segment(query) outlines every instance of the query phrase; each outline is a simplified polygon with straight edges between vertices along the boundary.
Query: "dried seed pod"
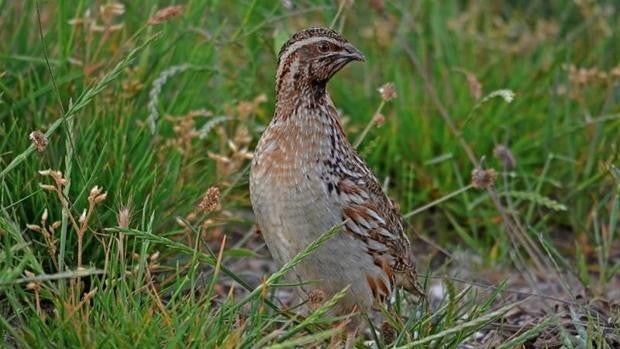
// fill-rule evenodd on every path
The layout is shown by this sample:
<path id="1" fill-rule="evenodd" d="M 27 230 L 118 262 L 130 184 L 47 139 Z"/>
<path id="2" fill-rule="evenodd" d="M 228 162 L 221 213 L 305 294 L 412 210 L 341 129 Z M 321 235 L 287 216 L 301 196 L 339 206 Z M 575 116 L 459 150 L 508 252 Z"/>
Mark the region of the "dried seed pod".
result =
<path id="1" fill-rule="evenodd" d="M 42 131 L 34 130 L 36 131 L 31 132 L 29 136 L 29 138 L 35 146 L 38 152 L 43 152 L 47 146 L 48 144 L 48 140 L 44 133 L 40 132 Z"/>
<path id="2" fill-rule="evenodd" d="M 380 93 L 382 99 L 387 102 L 393 99 L 397 98 L 397 93 L 395 87 L 396 86 L 392 83 L 390 82 L 385 84 L 378 88 L 378 92 Z"/>
<path id="3" fill-rule="evenodd" d="M 175 5 L 173 6 L 169 6 L 159 10 L 154 14 L 154 16 L 149 19 L 148 24 L 153 25 L 160 24 L 169 20 L 172 18 L 179 16 L 184 12 L 184 6 L 180 5 Z"/>
<path id="4" fill-rule="evenodd" d="M 491 169 L 485 169 L 477 168 L 472 171 L 472 177 L 471 182 L 474 187 L 480 189 L 485 189 L 493 185 L 497 177 L 497 173 L 494 169 L 490 168 Z"/>
<path id="5" fill-rule="evenodd" d="M 323 303 L 325 299 L 325 295 L 324 291 L 318 288 L 314 288 L 316 289 L 311 290 L 308 295 L 308 301 L 311 308 L 314 309 L 318 307 Z"/>
<path id="6" fill-rule="evenodd" d="M 376 113 L 373 117 L 373 121 L 377 127 L 378 127 L 382 126 L 385 122 L 385 117 L 384 115 L 380 113 Z"/>
<path id="7" fill-rule="evenodd" d="M 516 160 L 513 154 L 509 148 L 504 145 L 500 144 L 495 147 L 493 152 L 496 158 L 497 158 L 502 162 L 504 167 L 509 170 L 516 168 Z"/>
<path id="8" fill-rule="evenodd" d="M 218 207 L 220 199 L 220 192 L 219 188 L 215 187 L 210 187 L 204 194 L 202 200 L 198 205 L 198 209 L 199 208 L 208 212 L 212 212 Z"/>

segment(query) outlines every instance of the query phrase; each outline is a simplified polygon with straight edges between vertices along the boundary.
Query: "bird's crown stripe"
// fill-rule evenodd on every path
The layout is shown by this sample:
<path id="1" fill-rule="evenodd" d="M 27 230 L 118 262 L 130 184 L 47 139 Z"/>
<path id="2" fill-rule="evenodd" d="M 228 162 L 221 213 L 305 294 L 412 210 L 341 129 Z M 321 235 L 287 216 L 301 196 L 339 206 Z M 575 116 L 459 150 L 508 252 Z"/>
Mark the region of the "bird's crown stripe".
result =
<path id="1" fill-rule="evenodd" d="M 289 56 L 300 48 L 307 45 L 316 43 L 322 41 L 328 41 L 336 45 L 340 45 L 340 42 L 330 37 L 322 36 L 315 36 L 298 41 L 293 43 L 281 53 L 279 62 L 280 62 L 279 71 L 286 61 Z"/>

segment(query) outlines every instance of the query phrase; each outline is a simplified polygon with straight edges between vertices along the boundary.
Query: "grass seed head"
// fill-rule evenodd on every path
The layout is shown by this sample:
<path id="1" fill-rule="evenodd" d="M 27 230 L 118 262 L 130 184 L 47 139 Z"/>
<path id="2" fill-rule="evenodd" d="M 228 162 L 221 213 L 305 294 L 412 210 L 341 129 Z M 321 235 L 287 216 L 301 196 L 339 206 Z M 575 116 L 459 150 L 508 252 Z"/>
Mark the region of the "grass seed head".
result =
<path id="1" fill-rule="evenodd" d="M 497 159 L 501 161 L 505 169 L 510 170 L 516 168 L 516 160 L 513 154 L 509 148 L 502 144 L 498 144 L 494 149 L 493 153 Z"/>
<path id="2" fill-rule="evenodd" d="M 124 229 L 128 228 L 131 218 L 131 209 L 127 206 L 121 206 L 118 211 L 117 214 L 117 223 L 120 228 Z"/>
<path id="3" fill-rule="evenodd" d="M 52 177 L 57 187 L 61 188 L 62 187 L 67 184 L 67 181 L 63 176 L 62 172 L 49 169 L 47 170 L 41 170 L 37 172 L 42 176 L 47 176 Z M 44 189 L 47 189 L 42 187 L 45 185 L 40 186 Z M 54 189 L 53 185 L 52 187 L 52 191 Z"/>
<path id="4" fill-rule="evenodd" d="M 390 82 L 385 84 L 378 88 L 378 92 L 379 92 L 383 101 L 389 101 L 398 97 L 395 87 L 396 86 L 392 83 Z"/>
<path id="5" fill-rule="evenodd" d="M 57 188 L 52 185 L 50 185 L 42 184 L 40 182 L 39 187 L 42 189 L 48 191 L 53 191 Z"/>
<path id="6" fill-rule="evenodd" d="M 494 183 L 497 177 L 497 173 L 494 169 L 490 168 L 491 169 L 485 169 L 477 168 L 472 171 L 472 176 L 471 180 L 472 184 L 475 188 L 481 189 L 485 189 L 491 187 Z"/>
<path id="7" fill-rule="evenodd" d="M 159 10 L 154 14 L 154 16 L 149 19 L 148 24 L 155 25 L 163 23 L 173 18 L 181 15 L 184 11 L 184 6 L 180 5 L 176 5 L 172 6 L 169 6 Z"/>
<path id="8" fill-rule="evenodd" d="M 385 122 L 385 117 L 384 115 L 380 113 L 376 113 L 373 117 L 373 121 L 374 123 L 377 127 L 381 127 Z"/>
<path id="9" fill-rule="evenodd" d="M 160 255 L 160 253 L 161 252 L 157 251 L 155 252 L 149 256 L 149 261 L 152 262 L 156 262 Z"/>
<path id="10" fill-rule="evenodd" d="M 478 79 L 473 73 L 467 72 L 466 75 L 468 85 L 470 93 L 475 100 L 480 100 L 482 96 L 483 92 L 483 90 L 482 85 Z"/>
<path id="11" fill-rule="evenodd" d="M 43 152 L 47 146 L 48 144 L 48 140 L 44 133 L 40 132 L 42 131 L 34 130 L 36 131 L 31 132 L 29 136 L 29 138 L 31 141 L 35 146 L 38 152 Z"/>
<path id="12" fill-rule="evenodd" d="M 86 221 L 87 213 L 86 209 L 84 209 L 78 220 L 80 224 L 84 224 Z"/>
<path id="13" fill-rule="evenodd" d="M 95 185 L 91 190 L 89 195 L 88 198 L 89 203 L 93 205 L 97 204 L 105 200 L 107 196 L 107 192 L 102 192 L 102 188 L 101 188 L 97 185 Z"/>
<path id="14" fill-rule="evenodd" d="M 42 230 L 40 226 L 35 224 L 26 224 L 26 228 L 33 231 L 37 232 L 41 232 Z"/>
<path id="15" fill-rule="evenodd" d="M 110 21 L 116 17 L 120 16 L 125 13 L 125 7 L 123 4 L 119 3 L 112 3 L 100 6 L 100 15 L 103 21 L 106 22 Z"/>
<path id="16" fill-rule="evenodd" d="M 325 299 L 325 295 L 324 291 L 319 288 L 314 288 L 316 289 L 311 290 L 308 295 L 308 301 L 311 308 L 315 309 L 319 307 L 324 301 Z"/>
<path id="17" fill-rule="evenodd" d="M 37 283 L 33 282 L 29 282 L 26 286 L 26 289 L 30 290 L 34 290 L 38 291 L 40 289 L 40 285 Z"/>
<path id="18" fill-rule="evenodd" d="M 218 187 L 210 187 L 204 194 L 201 201 L 198 205 L 198 209 L 199 208 L 207 212 L 211 212 L 215 210 L 218 206 L 220 201 L 220 191 Z"/>

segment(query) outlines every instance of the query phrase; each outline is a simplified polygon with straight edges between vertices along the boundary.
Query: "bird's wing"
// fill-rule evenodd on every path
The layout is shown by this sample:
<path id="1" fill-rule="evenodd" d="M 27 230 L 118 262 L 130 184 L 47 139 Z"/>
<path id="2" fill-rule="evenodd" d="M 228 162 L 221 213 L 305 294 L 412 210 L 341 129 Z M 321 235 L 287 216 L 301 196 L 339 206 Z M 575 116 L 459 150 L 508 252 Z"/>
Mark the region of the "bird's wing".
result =
<path id="1" fill-rule="evenodd" d="M 413 293 L 422 293 L 416 282 L 415 268 L 411 258 L 410 244 L 404 232 L 403 224 L 399 210 L 393 202 L 387 197 L 375 176 L 353 149 L 348 157 L 340 163 L 341 170 L 335 188 L 340 197 L 343 217 L 346 221 L 345 226 L 346 232 L 363 241 L 366 245 L 368 253 L 374 258 L 375 264 L 385 271 L 390 282 L 391 290 L 395 284 Z"/>

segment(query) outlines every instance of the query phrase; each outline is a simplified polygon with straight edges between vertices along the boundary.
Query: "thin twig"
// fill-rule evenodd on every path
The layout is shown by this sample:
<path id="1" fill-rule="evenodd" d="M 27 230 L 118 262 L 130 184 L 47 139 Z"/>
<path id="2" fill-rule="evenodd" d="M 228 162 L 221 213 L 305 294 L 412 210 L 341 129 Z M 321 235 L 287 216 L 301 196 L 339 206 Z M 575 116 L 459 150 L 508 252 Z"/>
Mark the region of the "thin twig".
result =
<path id="1" fill-rule="evenodd" d="M 70 270 L 53 274 L 43 274 L 32 277 L 25 277 L 6 281 L 0 280 L 0 286 L 9 286 L 26 283 L 33 282 L 37 282 L 57 280 L 66 279 L 73 279 L 79 277 L 89 276 L 94 275 L 102 275 L 105 273 L 104 270 L 92 268 L 87 269 L 81 269 L 70 271 Z"/>

